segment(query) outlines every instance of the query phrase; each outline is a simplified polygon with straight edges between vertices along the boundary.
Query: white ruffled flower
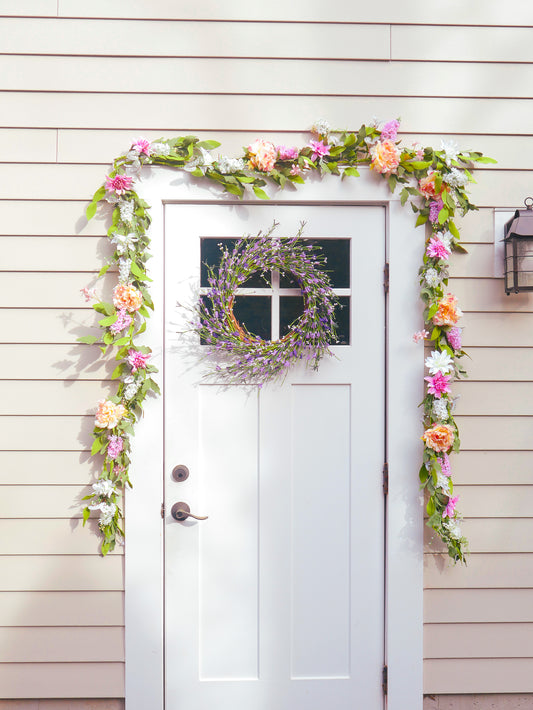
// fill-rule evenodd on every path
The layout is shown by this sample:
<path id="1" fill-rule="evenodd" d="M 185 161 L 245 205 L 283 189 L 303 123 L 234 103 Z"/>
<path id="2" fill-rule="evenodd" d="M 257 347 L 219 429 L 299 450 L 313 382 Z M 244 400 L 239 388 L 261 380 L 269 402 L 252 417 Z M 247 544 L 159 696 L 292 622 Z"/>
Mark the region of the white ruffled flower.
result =
<path id="1" fill-rule="evenodd" d="M 430 356 L 427 357 L 425 361 L 425 365 L 429 370 L 430 374 L 434 375 L 440 372 L 443 374 L 449 374 L 453 367 L 453 358 L 445 351 L 433 351 Z"/>
<path id="2" fill-rule="evenodd" d="M 139 389 L 140 383 L 134 382 L 134 383 L 127 385 L 123 392 L 125 400 L 129 401 L 133 399 L 137 393 Z"/>
<path id="3" fill-rule="evenodd" d="M 449 417 L 449 413 L 446 399 L 441 398 L 433 400 L 432 411 L 434 417 L 442 421 L 446 421 Z"/>
<path id="4" fill-rule="evenodd" d="M 313 134 L 327 136 L 331 130 L 331 126 L 327 120 L 323 119 L 317 119 L 311 127 L 311 131 Z"/>
<path id="5" fill-rule="evenodd" d="M 435 268 L 431 267 L 426 270 L 424 275 L 424 279 L 426 283 L 429 287 L 436 287 L 442 282 L 442 278 L 439 272 Z"/>
<path id="6" fill-rule="evenodd" d="M 119 283 L 129 283 L 130 272 L 132 260 L 128 258 L 120 258 L 118 262 L 119 270 Z"/>
<path id="7" fill-rule="evenodd" d="M 200 147 L 200 148 L 195 149 L 200 152 L 194 158 L 190 160 L 184 168 L 187 171 L 191 172 L 197 168 L 204 168 L 204 171 L 209 167 L 215 162 L 215 158 L 204 148 Z"/>
<path id="8" fill-rule="evenodd" d="M 459 151 L 459 146 L 455 141 L 451 140 L 441 140 L 441 149 L 445 155 L 445 161 L 447 165 L 450 165 L 452 161 L 457 160 L 458 155 Z"/>
<path id="9" fill-rule="evenodd" d="M 117 509 L 116 504 L 112 503 L 101 502 L 87 507 L 91 510 L 100 510 L 101 514 L 99 519 L 99 523 L 100 527 L 108 525 L 112 522 L 114 516 Z"/>
<path id="10" fill-rule="evenodd" d="M 95 495 L 103 496 L 108 497 L 113 494 L 117 493 L 113 482 L 107 479 L 103 479 L 92 485 L 93 490 Z M 92 509 L 97 509 L 94 507 L 88 506 Z"/>
<path id="11" fill-rule="evenodd" d="M 133 202 L 127 201 L 123 201 L 119 203 L 120 217 L 121 221 L 128 223 L 132 221 L 134 212 L 134 206 Z"/>
<path id="12" fill-rule="evenodd" d="M 152 154 L 157 154 L 167 156 L 170 154 L 170 146 L 165 143 L 155 142 L 150 145 Z"/>
<path id="13" fill-rule="evenodd" d="M 123 254 L 129 249 L 133 248 L 134 244 L 137 240 L 137 237 L 135 233 L 130 233 L 126 235 L 115 233 L 111 239 L 111 243 L 116 246 L 117 251 L 119 255 Z"/>
<path id="14" fill-rule="evenodd" d="M 464 187 L 468 183 L 468 179 L 464 173 L 455 167 L 453 167 L 449 173 L 443 175 L 443 181 L 452 187 Z"/>
<path id="15" fill-rule="evenodd" d="M 462 536 L 461 528 L 457 522 L 456 519 L 450 518 L 442 524 L 448 531 L 453 539 L 460 540 Z"/>
<path id="16" fill-rule="evenodd" d="M 217 161 L 217 167 L 220 173 L 225 174 L 230 174 L 244 170 L 245 166 L 244 160 L 240 158 L 232 158 L 225 156 L 220 156 Z"/>
<path id="17" fill-rule="evenodd" d="M 443 243 L 448 250 L 451 251 L 451 247 L 453 238 L 453 235 L 448 231 L 438 234 L 439 238 Z"/>
<path id="18" fill-rule="evenodd" d="M 449 479 L 448 477 L 441 473 L 437 473 L 437 487 L 442 489 L 443 492 L 448 496 L 452 495 L 451 494 Z"/>

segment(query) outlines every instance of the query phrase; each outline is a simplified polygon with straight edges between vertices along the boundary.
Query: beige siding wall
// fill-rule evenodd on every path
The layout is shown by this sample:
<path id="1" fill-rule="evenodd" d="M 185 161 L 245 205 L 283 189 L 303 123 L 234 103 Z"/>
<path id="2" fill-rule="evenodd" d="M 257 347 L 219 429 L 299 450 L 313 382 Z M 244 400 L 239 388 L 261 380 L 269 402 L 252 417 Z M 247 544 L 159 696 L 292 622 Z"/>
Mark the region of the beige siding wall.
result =
<path id="1" fill-rule="evenodd" d="M 80 3 L 76 0 L 0 0 L 0 84 L 2 107 L 0 114 L 0 239 L 1 257 L 0 350 L 2 361 L 0 503 L 0 693 L 5 698 L 120 697 L 123 693 L 123 558 L 120 551 L 103 562 L 97 555 L 97 539 L 80 528 L 80 501 L 93 468 L 88 456 L 94 403 L 107 388 L 111 368 L 74 341 L 95 318 L 79 297 L 79 288 L 93 281 L 107 249 L 102 221 L 84 222 L 84 207 L 112 160 L 137 134 L 152 138 L 188 132 L 219 138 L 230 155 L 261 134 L 275 141 L 306 141 L 306 129 L 315 118 L 324 117 L 338 127 L 356 128 L 376 115 L 383 120 L 401 115 L 403 138 L 439 146 L 439 137 L 456 139 L 463 148 L 479 149 L 499 159 L 498 166 L 479 171 L 472 198 L 483 209 L 464 220 L 463 233 L 470 255 L 454 259 L 452 289 L 459 295 L 465 314 L 465 340 L 472 356 L 470 380 L 457 386 L 464 450 L 454 466 L 472 552 L 467 568 L 450 568 L 435 543 L 426 545 L 425 690 L 429 693 L 484 693 L 533 692 L 533 575 L 532 398 L 533 298 L 503 295 L 502 279 L 494 278 L 493 207 L 518 207 L 527 193 L 533 159 L 531 86 L 533 74 L 533 5 L 519 0 L 478 4 L 454 0 L 440 6 L 425 1 L 379 3 L 280 1 L 260 4 L 239 0 L 230 3 L 123 0 Z"/>

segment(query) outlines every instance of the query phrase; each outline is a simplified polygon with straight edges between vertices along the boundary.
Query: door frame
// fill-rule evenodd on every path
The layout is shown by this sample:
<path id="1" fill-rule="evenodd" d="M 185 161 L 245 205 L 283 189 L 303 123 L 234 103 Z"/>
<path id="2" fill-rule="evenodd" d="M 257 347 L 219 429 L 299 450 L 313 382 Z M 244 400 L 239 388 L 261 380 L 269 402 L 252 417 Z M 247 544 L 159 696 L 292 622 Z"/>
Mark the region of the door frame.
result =
<path id="1" fill-rule="evenodd" d="M 385 436 L 389 475 L 389 484 L 385 515 L 386 532 L 385 569 L 385 662 L 388 667 L 387 710 L 422 710 L 423 617 L 423 514 L 417 473 L 421 456 L 419 403 L 423 397 L 423 353 L 411 341 L 411 334 L 421 328 L 422 310 L 419 299 L 417 274 L 423 250 L 424 233 L 415 231 L 412 211 L 402 207 L 398 196 L 391 195 L 385 182 L 363 167 L 359 178 L 341 181 L 333 176 L 310 180 L 295 192 L 267 190 L 272 199 L 269 203 L 253 198 L 242 201 L 190 177 L 187 173 L 157 167 L 144 169 L 138 192 L 151 206 L 152 259 L 148 262 L 149 274 L 154 280 L 150 290 L 157 309 L 148 324 L 143 343 L 153 348 L 152 362 L 161 369 L 158 379 L 162 380 L 162 348 L 165 314 L 157 304 L 164 304 L 164 208 L 167 203 L 303 204 L 373 206 L 386 207 L 386 251 L 390 274 L 386 329 L 386 413 Z M 145 401 L 145 415 L 138 423 L 133 448 L 131 474 L 134 488 L 127 491 L 125 505 L 127 540 L 125 552 L 125 588 L 126 710 L 164 710 L 163 602 L 164 544 L 161 510 L 163 499 L 163 401 L 161 397 Z"/>

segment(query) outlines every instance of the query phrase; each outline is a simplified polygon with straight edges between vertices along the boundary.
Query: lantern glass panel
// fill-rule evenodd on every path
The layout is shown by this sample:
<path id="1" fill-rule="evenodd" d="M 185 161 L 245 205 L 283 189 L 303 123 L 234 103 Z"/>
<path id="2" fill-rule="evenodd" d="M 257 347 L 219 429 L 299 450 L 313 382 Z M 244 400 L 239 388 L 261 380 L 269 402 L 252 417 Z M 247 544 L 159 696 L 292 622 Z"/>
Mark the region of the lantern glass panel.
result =
<path id="1" fill-rule="evenodd" d="M 505 283 L 507 291 L 514 290 L 515 286 L 515 279 L 513 254 L 514 250 L 515 241 L 516 240 L 512 239 L 505 242 Z"/>
<path id="2" fill-rule="evenodd" d="M 518 289 L 524 289 L 533 290 L 533 239 L 528 239 L 522 238 L 516 240 L 517 250 Z"/>

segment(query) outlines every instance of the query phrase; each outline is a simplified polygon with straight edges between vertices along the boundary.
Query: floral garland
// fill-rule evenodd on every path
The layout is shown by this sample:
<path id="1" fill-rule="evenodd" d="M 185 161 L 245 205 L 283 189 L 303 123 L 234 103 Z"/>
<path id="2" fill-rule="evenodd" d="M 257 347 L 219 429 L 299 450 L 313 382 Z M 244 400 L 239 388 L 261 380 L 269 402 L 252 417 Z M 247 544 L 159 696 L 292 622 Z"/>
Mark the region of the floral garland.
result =
<path id="1" fill-rule="evenodd" d="M 284 376 L 291 365 L 302 359 L 315 370 L 324 354 L 332 354 L 328 345 L 337 341 L 334 314 L 338 301 L 331 287 L 327 273 L 319 268 L 325 268 L 325 258 L 315 251 L 316 247 L 300 241 L 303 225 L 294 238 L 277 240 L 270 238 L 277 225 L 273 226 L 266 234 L 240 239 L 231 252 L 226 248 L 222 249 L 220 264 L 216 270 L 210 268 L 208 279 L 210 289 L 198 306 L 195 330 L 209 349 L 214 368 L 210 375 L 227 384 L 263 384 Z M 290 325 L 288 334 L 274 342 L 252 335 L 233 316 L 234 291 L 258 271 L 262 274 L 276 269 L 280 274 L 291 273 L 298 281 L 304 300 L 304 312 Z M 221 355 L 225 362 L 220 365 Z"/>
<path id="2" fill-rule="evenodd" d="M 98 403 L 91 454 L 103 456 L 102 471 L 83 513 L 84 525 L 93 510 L 99 510 L 99 527 L 103 536 L 101 548 L 103 556 L 122 540 L 120 497 L 125 485 L 132 486 L 128 477 L 130 442 L 146 396 L 160 392 L 151 376 L 157 369 L 149 363 L 150 349 L 136 345 L 136 338 L 143 332 L 153 304 L 148 291 L 147 261 L 150 255 L 147 232 L 150 222 L 147 205 L 133 189 L 144 164 L 161 165 L 189 171 L 194 177 L 216 181 L 224 191 L 241 198 L 250 187 L 258 198 L 269 199 L 263 188 L 269 179 L 281 188 L 305 182 L 304 177 L 313 173 L 358 176 L 357 166 L 366 165 L 387 180 L 392 193 L 399 187 L 401 204 L 408 202 L 417 215 L 416 226 L 428 223 L 431 227 L 420 272 L 421 297 L 425 305 L 424 317 L 426 328 L 413 336 L 415 341 L 430 340 L 434 352 L 425 360 L 429 372 L 424 400 L 424 449 L 420 480 L 427 493 L 428 524 L 446 544 L 451 559 L 464 562 L 467 542 L 460 530 L 448 455 L 459 450 L 459 433 L 454 419 L 450 383 L 465 373 L 459 362 L 464 353 L 461 347 L 461 330 L 457 325 L 461 312 L 453 295 L 445 292 L 448 281 L 448 259 L 453 251 L 462 251 L 459 232 L 453 220 L 456 211 L 463 215 L 476 208 L 468 199 L 466 187 L 473 179 L 470 171 L 474 163 L 496 162 L 476 151 L 459 152 L 455 143 L 444 141 L 440 150 L 417 145 L 403 148 L 397 138 L 399 121 L 393 119 L 382 125 L 362 126 L 357 132 L 332 131 L 326 121 L 318 121 L 312 128 L 313 137 L 305 147 L 277 146 L 260 138 L 252 143 L 238 159 L 210 154 L 221 144 L 215 141 L 199 141 L 194 135 L 152 142 L 140 138 L 133 143 L 127 153 L 118 157 L 104 183 L 96 192 L 87 210 L 87 218 L 92 219 L 101 201 L 112 205 L 112 223 L 108 233 L 116 251 L 100 272 L 101 277 L 112 264 L 118 266 L 118 282 L 113 291 L 113 303 L 95 302 L 93 308 L 104 317 L 98 322 L 103 335 L 82 337 L 77 340 L 91 344 L 101 340 L 103 353 L 114 347 L 117 365 L 111 378 L 119 380 L 117 394 Z M 82 289 L 87 301 L 95 298 L 94 289 Z"/>

